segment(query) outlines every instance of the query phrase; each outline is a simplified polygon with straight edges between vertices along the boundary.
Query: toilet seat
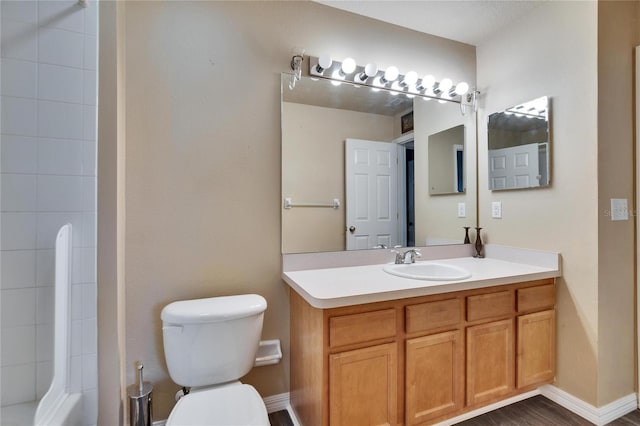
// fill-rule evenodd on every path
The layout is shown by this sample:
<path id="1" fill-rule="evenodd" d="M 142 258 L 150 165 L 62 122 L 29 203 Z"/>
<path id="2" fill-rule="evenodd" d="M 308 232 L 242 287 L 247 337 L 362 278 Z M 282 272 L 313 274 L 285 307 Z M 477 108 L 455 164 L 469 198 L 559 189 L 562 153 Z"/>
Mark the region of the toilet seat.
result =
<path id="1" fill-rule="evenodd" d="M 166 426 L 213 426 L 217 425 L 232 426 L 270 426 L 268 416 L 264 402 L 256 390 L 252 386 L 244 384 L 234 384 L 199 390 L 183 397 L 179 400 L 167 419 Z"/>

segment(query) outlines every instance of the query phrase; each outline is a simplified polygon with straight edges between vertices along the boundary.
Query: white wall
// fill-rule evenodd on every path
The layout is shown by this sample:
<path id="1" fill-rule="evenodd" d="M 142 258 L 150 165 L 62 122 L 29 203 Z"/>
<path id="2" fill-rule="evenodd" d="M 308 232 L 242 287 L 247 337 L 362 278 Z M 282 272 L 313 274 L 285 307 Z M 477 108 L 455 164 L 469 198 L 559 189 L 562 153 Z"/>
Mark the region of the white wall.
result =
<path id="1" fill-rule="evenodd" d="M 84 424 L 95 424 L 97 419 L 96 288 L 95 268 L 96 248 L 96 151 L 97 5 L 92 3 L 85 9 L 73 1 L 3 1 L 1 7 L 1 103 L 2 111 L 1 134 L 1 272 L 2 406 L 38 399 L 46 392 L 52 374 L 54 241 L 58 228 L 68 222 L 73 223 L 73 247 L 71 351 L 71 392 L 84 392 Z"/>
<path id="2" fill-rule="evenodd" d="M 485 242 L 557 251 L 561 253 L 563 274 L 557 285 L 557 385 L 575 396 L 593 404 L 597 405 L 598 333 L 598 140 L 597 134 L 598 108 L 597 89 L 598 85 L 597 2 L 544 2 L 521 20 L 514 22 L 499 35 L 477 47 L 478 85 L 482 93 L 478 119 L 479 133 L 479 195 L 480 223 L 486 233 Z M 494 112 L 545 95 L 551 97 L 552 151 L 551 187 L 547 189 L 488 192 L 487 160 L 487 116 Z M 490 212 L 491 201 L 502 201 L 503 219 L 492 219 Z"/>

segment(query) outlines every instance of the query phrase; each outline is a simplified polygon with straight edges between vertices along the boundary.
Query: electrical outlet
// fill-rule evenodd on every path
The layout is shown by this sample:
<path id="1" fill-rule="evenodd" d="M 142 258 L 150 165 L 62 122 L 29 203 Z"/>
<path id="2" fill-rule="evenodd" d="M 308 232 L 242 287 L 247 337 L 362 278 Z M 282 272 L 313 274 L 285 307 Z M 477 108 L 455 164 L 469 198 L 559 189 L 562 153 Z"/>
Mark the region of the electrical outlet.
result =
<path id="1" fill-rule="evenodd" d="M 502 218 L 502 203 L 498 201 L 494 201 L 491 205 L 491 210 L 492 218 L 494 218 L 498 219 Z"/>
<path id="2" fill-rule="evenodd" d="M 629 219 L 627 199 L 610 199 L 611 207 L 611 221 L 624 221 Z"/>
<path id="3" fill-rule="evenodd" d="M 466 203 L 462 202 L 460 203 L 458 203 L 457 212 L 458 212 L 457 214 L 458 218 L 465 218 L 466 216 Z"/>

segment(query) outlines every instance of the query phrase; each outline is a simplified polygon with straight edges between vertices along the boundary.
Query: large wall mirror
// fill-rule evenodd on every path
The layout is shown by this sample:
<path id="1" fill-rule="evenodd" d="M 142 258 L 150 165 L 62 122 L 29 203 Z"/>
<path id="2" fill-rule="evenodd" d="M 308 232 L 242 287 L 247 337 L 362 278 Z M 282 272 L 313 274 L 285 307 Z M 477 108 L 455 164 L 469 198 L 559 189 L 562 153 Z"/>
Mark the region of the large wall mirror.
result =
<path id="1" fill-rule="evenodd" d="M 542 97 L 523 103 L 489 115 L 488 126 L 488 156 L 489 190 L 496 190 L 520 189 L 545 187 L 550 185 L 551 174 L 550 161 L 551 144 L 549 120 L 550 103 L 548 97 Z"/>
<path id="2" fill-rule="evenodd" d="M 344 83 L 337 86 L 328 80 L 301 77 L 292 91 L 289 87 L 290 75 L 282 75 L 282 253 L 293 253 L 371 249 L 396 246 L 419 246 L 463 243 L 465 226 L 476 226 L 476 168 L 475 113 L 468 110 L 463 115 L 460 103 L 412 98 Z M 408 113 L 413 113 L 413 130 L 406 128 Z"/>

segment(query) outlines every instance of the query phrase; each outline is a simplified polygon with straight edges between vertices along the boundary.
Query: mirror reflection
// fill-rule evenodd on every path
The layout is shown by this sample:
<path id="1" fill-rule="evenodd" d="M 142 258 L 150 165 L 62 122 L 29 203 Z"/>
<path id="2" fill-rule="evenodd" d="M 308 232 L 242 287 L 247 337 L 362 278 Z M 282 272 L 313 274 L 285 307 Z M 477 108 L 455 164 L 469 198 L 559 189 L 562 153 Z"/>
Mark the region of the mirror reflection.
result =
<path id="1" fill-rule="evenodd" d="M 488 146 L 489 190 L 523 189 L 528 188 L 544 187 L 550 185 L 550 156 L 549 101 L 547 97 L 541 97 L 490 115 L 488 123 Z"/>
<path id="2" fill-rule="evenodd" d="M 431 195 L 461 193 L 465 191 L 464 184 L 464 125 L 460 125 L 442 131 L 429 136 L 428 143 L 429 165 L 429 191 Z"/>
<path id="3" fill-rule="evenodd" d="M 420 246 L 438 244 L 462 244 L 464 236 L 463 226 L 476 226 L 475 182 L 468 180 L 467 176 L 475 176 L 475 149 L 468 149 L 464 144 L 471 140 L 475 143 L 475 114 L 462 115 L 459 103 L 427 101 L 419 97 L 413 98 L 346 84 L 335 86 L 329 81 L 303 77 L 291 91 L 288 87 L 289 75 L 282 75 L 282 253 L 293 253 L 381 248 L 396 246 Z M 438 140 L 438 133 L 455 132 L 461 146 L 459 162 L 454 162 L 454 148 L 444 156 L 429 149 L 429 139 Z M 445 167 L 451 189 L 445 196 L 429 192 L 429 169 L 431 163 Z M 402 133 L 402 117 L 413 111 L 414 131 Z M 459 178 L 454 179 L 455 167 L 459 167 Z"/>

